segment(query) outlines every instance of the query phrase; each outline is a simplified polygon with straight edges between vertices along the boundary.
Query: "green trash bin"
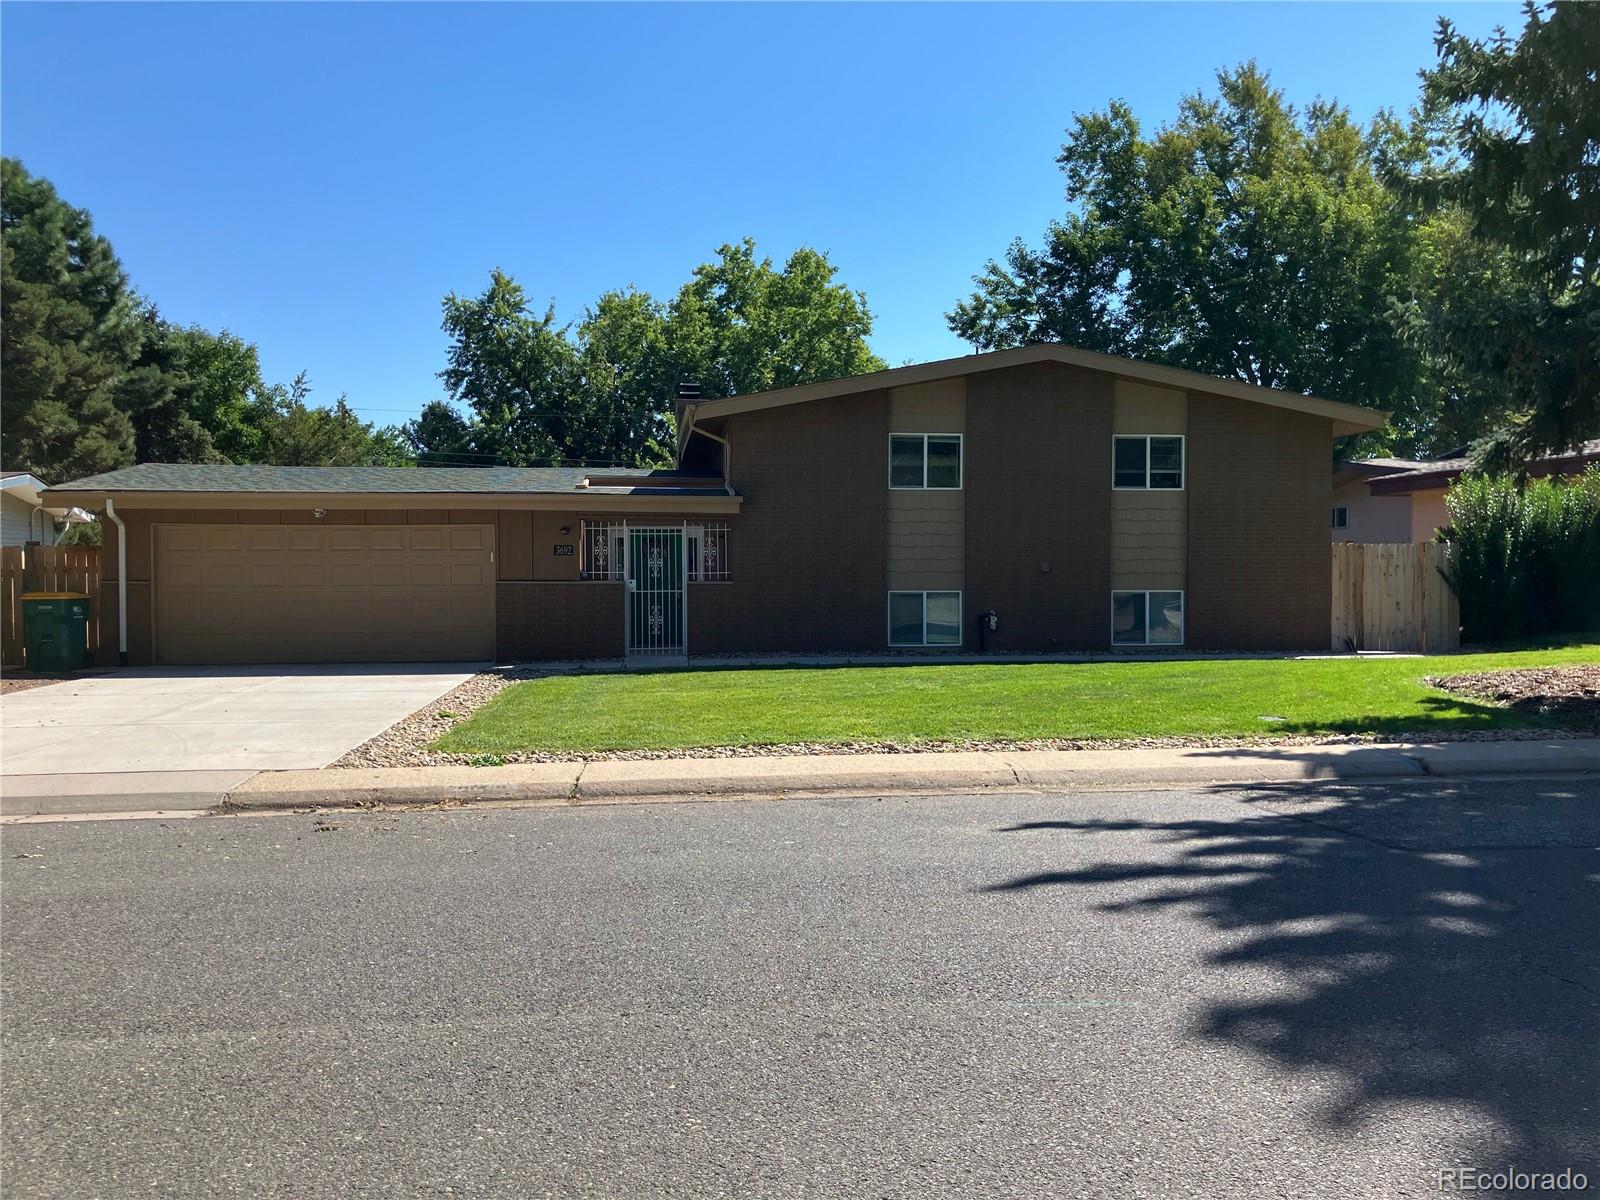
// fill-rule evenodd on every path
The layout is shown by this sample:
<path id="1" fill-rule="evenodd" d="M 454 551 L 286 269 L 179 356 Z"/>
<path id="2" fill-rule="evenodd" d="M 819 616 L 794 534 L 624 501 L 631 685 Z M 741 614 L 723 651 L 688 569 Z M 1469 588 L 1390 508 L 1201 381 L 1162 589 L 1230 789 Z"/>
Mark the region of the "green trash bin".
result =
<path id="1" fill-rule="evenodd" d="M 21 595 L 24 624 L 26 669 L 38 672 L 76 671 L 84 667 L 87 643 L 87 624 L 90 613 L 90 598 L 87 594 L 72 592 L 32 592 Z"/>

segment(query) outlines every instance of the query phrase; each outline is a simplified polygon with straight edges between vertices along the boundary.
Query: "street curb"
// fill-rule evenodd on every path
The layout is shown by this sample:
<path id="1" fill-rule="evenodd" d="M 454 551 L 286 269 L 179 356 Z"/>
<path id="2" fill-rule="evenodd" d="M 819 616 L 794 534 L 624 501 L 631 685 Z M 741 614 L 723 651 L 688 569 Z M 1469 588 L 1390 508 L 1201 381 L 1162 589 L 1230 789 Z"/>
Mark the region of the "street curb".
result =
<path id="1" fill-rule="evenodd" d="M 798 797 L 1171 788 L 1520 774 L 1539 775 L 1600 772 L 1600 739 L 1562 739 L 1545 741 L 1109 750 L 1057 750 L 597 761 L 476 767 L 454 766 L 267 771 L 250 778 L 225 796 L 217 811 L 239 812 L 293 809 L 492 803 L 545 807 Z"/>

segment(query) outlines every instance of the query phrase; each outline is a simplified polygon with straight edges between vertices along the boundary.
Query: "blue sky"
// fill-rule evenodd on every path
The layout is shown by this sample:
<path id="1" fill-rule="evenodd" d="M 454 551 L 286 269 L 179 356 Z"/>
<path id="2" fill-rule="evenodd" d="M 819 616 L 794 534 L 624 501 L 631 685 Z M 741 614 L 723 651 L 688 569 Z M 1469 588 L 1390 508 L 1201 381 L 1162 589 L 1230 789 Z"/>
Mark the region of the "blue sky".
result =
<path id="1" fill-rule="evenodd" d="M 1382 106 L 1409 106 L 1440 13 L 1472 35 L 1522 25 L 1516 4 L 780 5 L 4 4 L 0 21 L 0 145 L 92 213 L 139 287 L 174 320 L 230 330 L 258 344 L 268 379 L 287 380 L 304 367 L 322 403 L 344 391 L 368 419 L 398 423 L 441 392 L 440 297 L 480 290 L 497 264 L 571 320 L 603 289 L 631 284 L 666 297 L 721 243 L 749 234 L 777 261 L 801 243 L 825 249 L 876 314 L 873 348 L 893 364 L 966 353 L 941 316 L 1015 235 L 1035 239 L 1065 205 L 1054 157 L 1071 116 L 1121 96 L 1151 125 L 1170 119 L 1180 95 L 1210 85 L 1215 69 L 1255 57 L 1295 102 L 1336 96 L 1363 119 Z"/>

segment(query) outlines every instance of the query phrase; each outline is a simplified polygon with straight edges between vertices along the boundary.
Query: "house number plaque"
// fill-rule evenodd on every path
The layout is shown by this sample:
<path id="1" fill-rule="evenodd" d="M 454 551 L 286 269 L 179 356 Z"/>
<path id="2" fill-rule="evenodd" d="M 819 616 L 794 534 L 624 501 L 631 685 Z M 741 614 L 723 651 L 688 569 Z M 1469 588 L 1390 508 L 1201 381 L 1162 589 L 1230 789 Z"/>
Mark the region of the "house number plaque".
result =
<path id="1" fill-rule="evenodd" d="M 553 553 L 555 557 L 568 557 L 573 555 L 574 551 L 574 544 L 553 544 Z"/>

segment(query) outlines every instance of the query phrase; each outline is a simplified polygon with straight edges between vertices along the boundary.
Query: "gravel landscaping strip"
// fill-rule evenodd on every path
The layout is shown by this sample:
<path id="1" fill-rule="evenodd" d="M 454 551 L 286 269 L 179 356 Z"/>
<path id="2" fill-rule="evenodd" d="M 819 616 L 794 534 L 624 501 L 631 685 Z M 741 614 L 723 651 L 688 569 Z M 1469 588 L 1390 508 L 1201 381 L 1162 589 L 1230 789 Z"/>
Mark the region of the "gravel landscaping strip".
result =
<path id="1" fill-rule="evenodd" d="M 62 682 L 85 678 L 105 672 L 89 672 L 51 673 L 10 672 L 0 678 L 0 695 L 24 691 Z"/>
<path id="2" fill-rule="evenodd" d="M 430 744 L 515 682 L 561 674 L 597 673 L 611 668 L 576 665 L 555 667 L 509 667 L 480 673 L 330 764 L 330 768 L 467 765 L 584 761 L 748 757 L 811 754 L 919 753 L 988 750 L 1263 747 L 1293 745 L 1334 745 L 1411 741 L 1424 742 L 1564 739 L 1585 736 L 1585 729 L 1523 729 L 1312 736 L 1304 735 L 1241 737 L 1167 737 L 1128 739 L 1042 739 L 1015 741 L 978 740 L 904 743 L 874 741 L 853 743 L 797 743 L 646 750 L 579 752 L 524 751 L 492 754 L 445 753 L 428 749 Z M 1593 682 L 1600 684 L 1600 667 L 1588 666 L 1553 670 L 1491 672 L 1486 676 L 1461 676 L 1429 681 L 1445 688 L 1457 681 L 1511 675 L 1551 675 L 1587 671 Z M 1481 692 L 1469 693 L 1482 698 L 1496 698 Z"/>

